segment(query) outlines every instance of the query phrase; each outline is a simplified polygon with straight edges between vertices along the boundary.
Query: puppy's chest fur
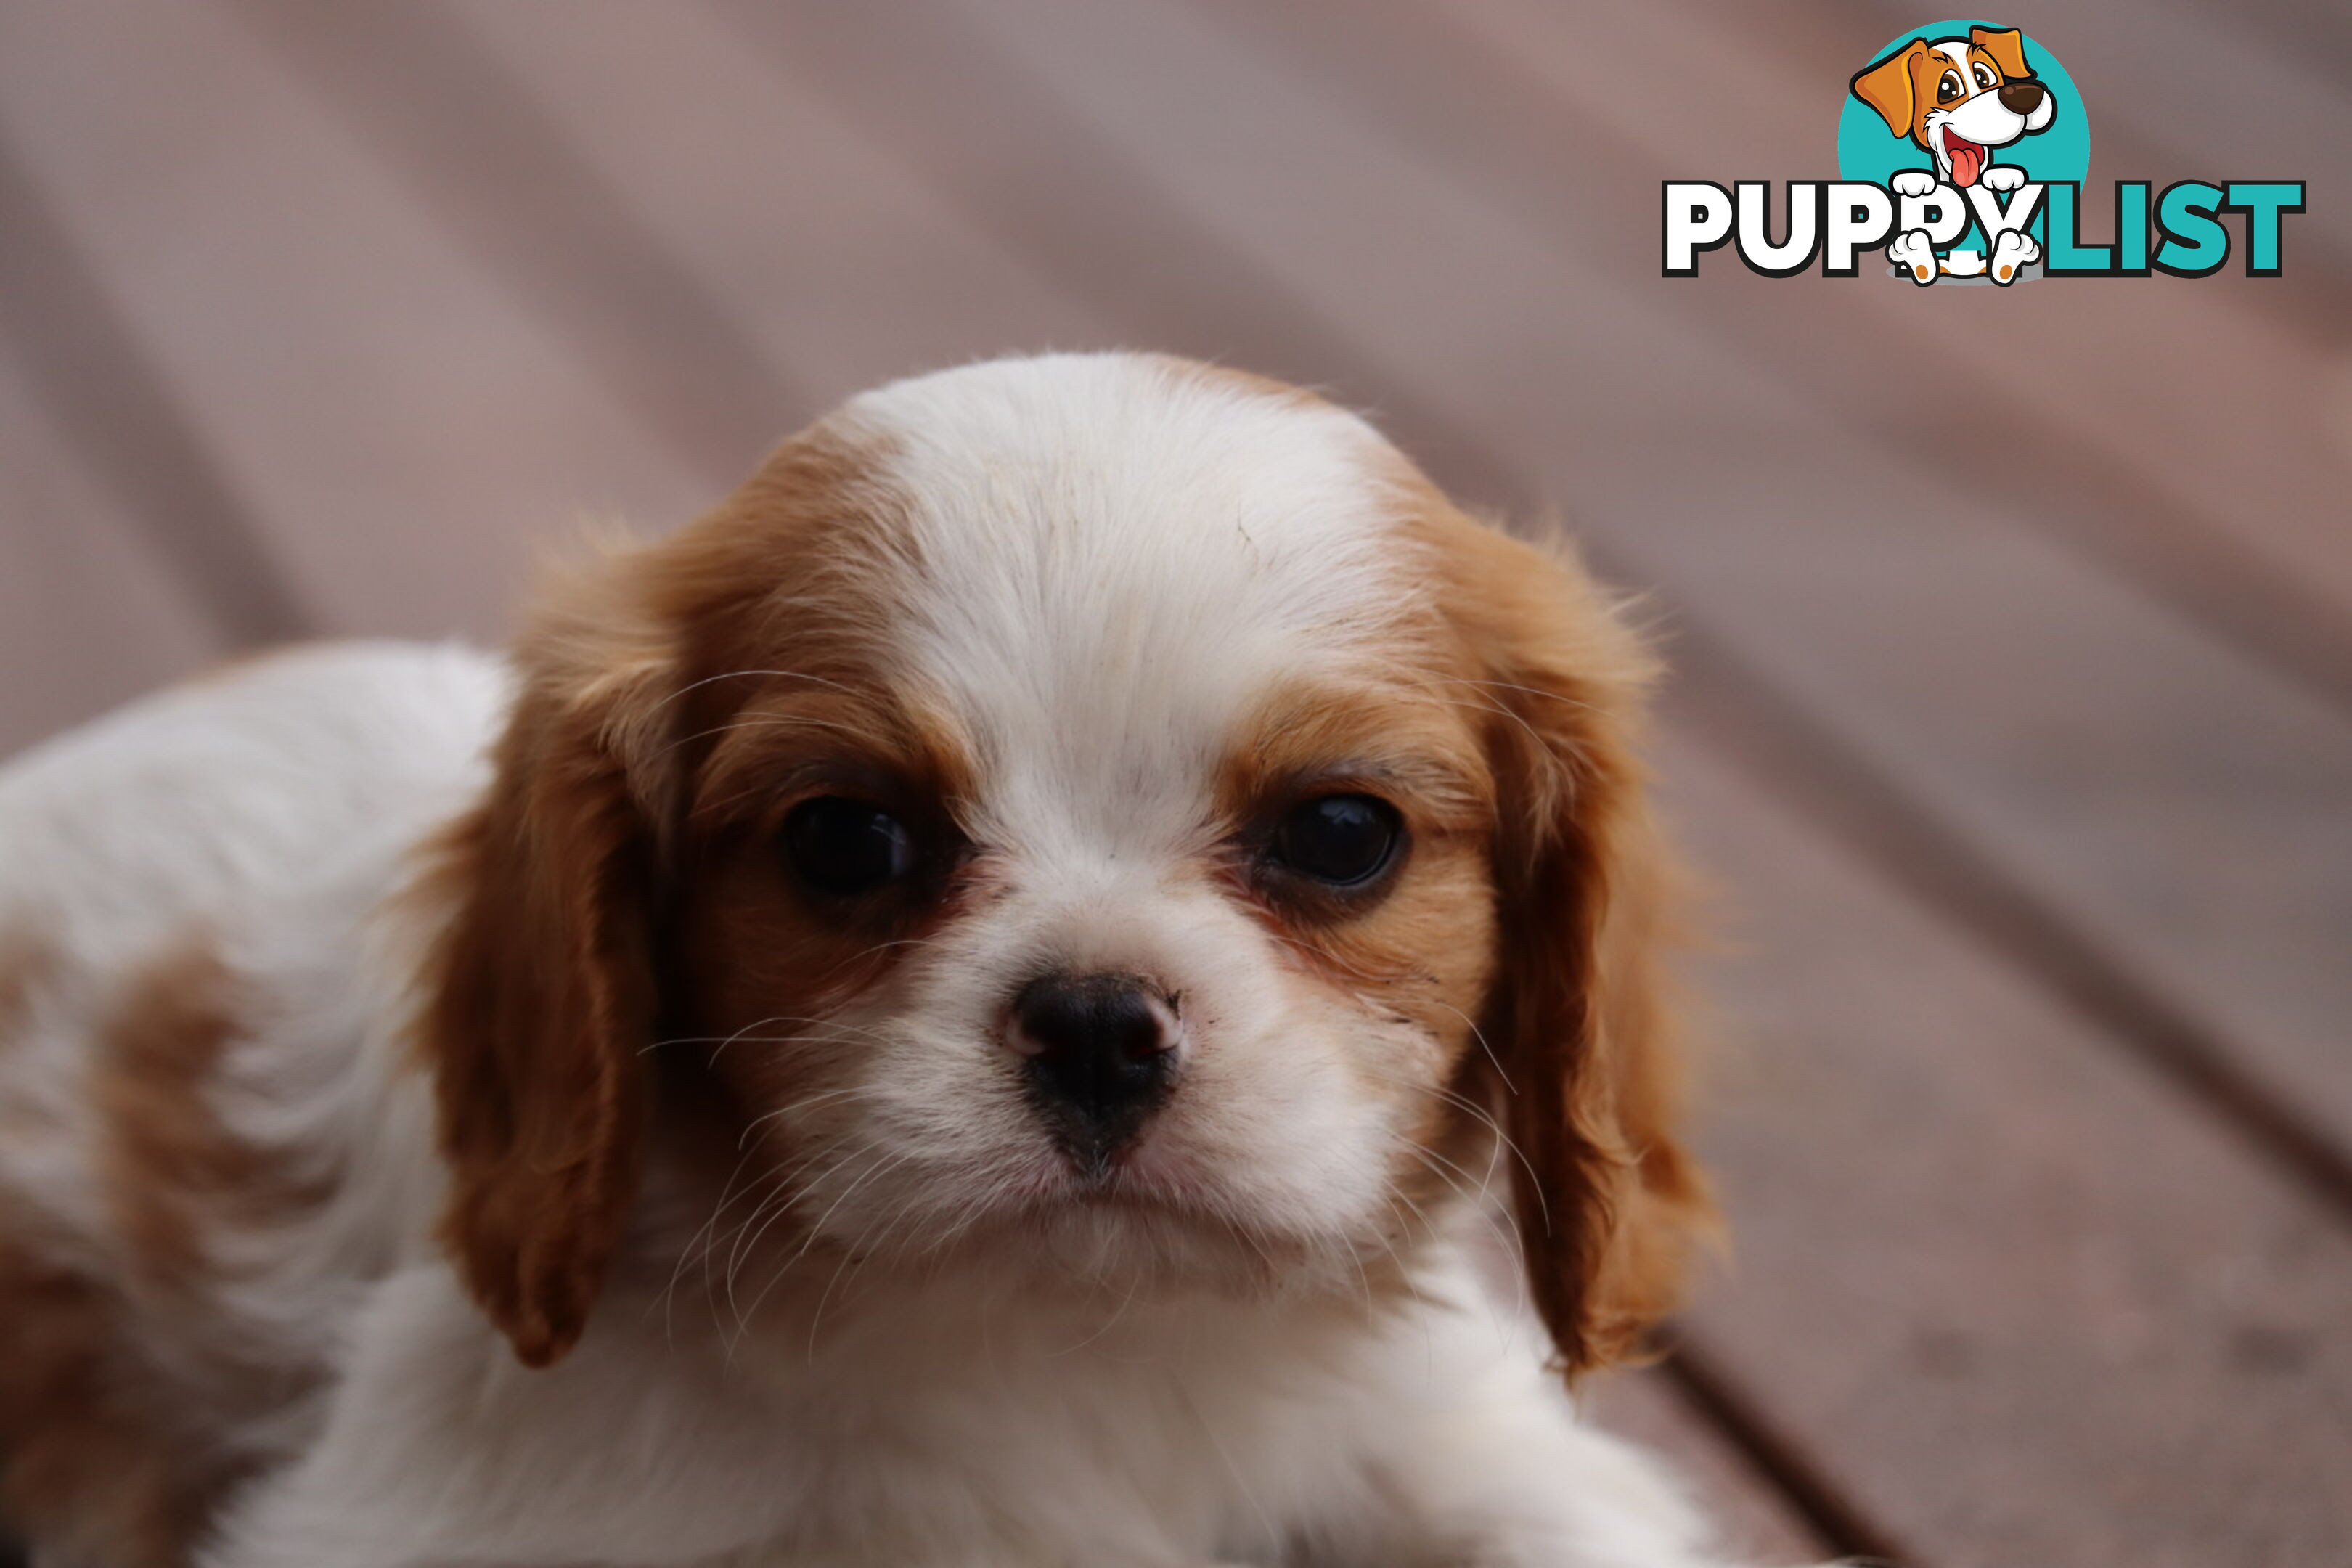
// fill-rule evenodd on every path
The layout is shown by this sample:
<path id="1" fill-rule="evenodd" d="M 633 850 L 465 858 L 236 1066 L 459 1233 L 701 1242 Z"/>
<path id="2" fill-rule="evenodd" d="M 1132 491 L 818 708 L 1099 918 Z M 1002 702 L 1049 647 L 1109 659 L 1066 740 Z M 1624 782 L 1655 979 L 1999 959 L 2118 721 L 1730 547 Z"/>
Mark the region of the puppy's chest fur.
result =
<path id="1" fill-rule="evenodd" d="M 303 1498 L 308 1519 L 272 1510 L 268 1535 L 337 1562 L 394 1520 L 411 1533 L 449 1521 L 451 1551 L 511 1539 L 520 1561 L 647 1563 L 698 1568 L 795 1568 L 840 1563 L 1145 1564 L 1437 1562 L 1447 1544 L 1396 1490 L 1394 1469 L 1431 1411 L 1485 1382 L 1509 1385 L 1502 1403 L 1566 1413 L 1556 1393 L 1497 1358 L 1519 1326 L 1483 1302 L 1468 1265 L 1454 1253 L 1429 1259 L 1427 1300 L 1371 1313 L 1322 1302 L 1125 1301 L 1095 1294 L 1057 1300 L 982 1268 L 866 1282 L 834 1292 L 831 1322 L 814 1321 L 809 1292 L 747 1333 L 653 1266 L 667 1254 L 633 1241 L 609 1301 L 572 1356 L 542 1373 L 520 1370 L 440 1270 L 415 1270 L 389 1280 L 370 1313 L 370 1344 L 347 1371 L 339 1419 L 320 1438 L 319 1469 L 339 1484 Z M 1463 1462 L 1525 1468 L 1505 1434 L 1463 1432 Z"/>

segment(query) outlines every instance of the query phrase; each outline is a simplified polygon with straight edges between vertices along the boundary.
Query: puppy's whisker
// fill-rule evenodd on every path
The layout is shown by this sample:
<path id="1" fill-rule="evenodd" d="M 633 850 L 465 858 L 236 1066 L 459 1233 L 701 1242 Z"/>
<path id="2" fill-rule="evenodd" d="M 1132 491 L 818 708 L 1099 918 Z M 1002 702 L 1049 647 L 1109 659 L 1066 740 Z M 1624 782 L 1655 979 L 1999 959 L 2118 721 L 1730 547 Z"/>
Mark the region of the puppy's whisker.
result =
<path id="1" fill-rule="evenodd" d="M 1516 1097 L 1518 1091 L 1498 1056 L 1476 1022 L 1469 1015 L 1440 997 L 1432 996 L 1428 999 L 1431 1005 L 1449 1013 L 1461 1021 L 1493 1067 L 1506 1091 Z"/>
<path id="2" fill-rule="evenodd" d="M 837 1194 L 823 1215 L 807 1226 L 800 1247 L 786 1260 L 771 1279 L 769 1289 L 786 1272 L 804 1259 L 824 1233 L 824 1228 L 841 1206 L 874 1174 L 878 1166 L 871 1164 Z M 874 1152 L 882 1147 L 881 1139 L 870 1139 L 833 1163 L 824 1173 L 807 1184 L 793 1183 L 793 1190 L 785 1208 L 796 1207 L 804 1194 L 820 1189 L 856 1159 Z M 751 1245 L 756 1246 L 759 1237 L 754 1236 Z"/>
<path id="3" fill-rule="evenodd" d="M 1540 1214 L 1548 1230 L 1549 1226 L 1548 1201 L 1544 1195 L 1542 1181 L 1531 1161 L 1518 1144 L 1499 1123 L 1490 1110 L 1448 1087 L 1398 1077 L 1364 1063 L 1352 1064 L 1354 1070 L 1412 1092 L 1429 1095 L 1454 1107 L 1482 1122 L 1494 1135 L 1501 1148 L 1524 1168 L 1538 1198 Z M 1487 1184 L 1481 1182 L 1482 1194 Z"/>
<path id="4" fill-rule="evenodd" d="M 751 1137 L 755 1131 L 810 1107 L 845 1099 L 870 1099 L 869 1091 L 861 1087 L 852 1087 L 805 1097 L 766 1111 L 748 1122 L 739 1142 Z"/>
<path id="5" fill-rule="evenodd" d="M 1385 988 L 1411 982 L 1425 983 L 1430 977 L 1422 972 L 1408 970 L 1391 974 L 1380 973 L 1347 963 L 1327 951 L 1279 931 L 1268 931 L 1265 934 L 1277 942 L 1316 962 L 1336 969 L 1350 977 L 1375 987 Z"/>
<path id="6" fill-rule="evenodd" d="M 877 943 L 864 950 L 856 957 L 862 958 L 881 952 L 904 948 L 944 948 L 950 945 L 937 938 L 908 937 L 891 940 Z"/>
<path id="7" fill-rule="evenodd" d="M 772 1275 L 769 1281 L 753 1299 L 742 1320 L 742 1331 L 749 1332 L 750 1321 L 773 1289 L 809 1253 L 818 1240 L 824 1236 L 824 1227 L 848 1199 L 877 1175 L 905 1163 L 912 1156 L 904 1152 L 877 1159 L 839 1194 L 826 1210 L 810 1227 L 799 1249 Z M 817 1310 L 820 1314 L 833 1285 L 829 1280 L 824 1297 L 819 1299 Z M 837 1279 L 841 1269 L 837 1267 L 834 1278 Z M 869 1143 L 866 1147 L 870 1151 L 877 1145 Z"/>
<path id="8" fill-rule="evenodd" d="M 722 1051 L 727 1046 L 741 1042 L 791 1044 L 805 1039 L 822 1041 L 833 1037 L 802 1032 L 784 1035 L 754 1035 L 751 1031 L 776 1025 L 801 1025 L 839 1031 L 844 1037 L 852 1037 L 861 1035 L 881 1042 L 890 1037 L 879 1030 L 834 1019 L 778 1015 L 755 1021 L 727 1036 L 672 1037 L 657 1040 L 639 1048 L 638 1054 L 644 1055 L 678 1046 L 704 1044 L 715 1045 Z"/>
<path id="9" fill-rule="evenodd" d="M 879 1146 L 879 1139 L 871 1139 L 843 1154 L 814 1183 L 803 1184 L 801 1178 L 820 1160 L 835 1151 L 835 1145 L 823 1145 L 812 1151 L 790 1168 L 777 1173 L 771 1184 L 771 1193 L 737 1228 L 728 1269 L 728 1291 L 730 1309 L 734 1306 L 734 1282 L 742 1264 L 774 1225 L 796 1208 L 805 1190 L 827 1181 L 853 1160 Z M 802 1247 L 803 1254 L 817 1236 L 813 1226 Z"/>
<path id="10" fill-rule="evenodd" d="M 724 1294 L 740 1329 L 743 1316 L 737 1305 L 735 1289 L 740 1270 L 768 1230 L 794 1207 L 800 1192 L 799 1178 L 819 1160 L 834 1151 L 831 1146 L 820 1146 L 788 1167 L 772 1173 L 764 1182 L 764 1193 L 750 1213 L 732 1228 L 724 1280 Z M 856 1151 L 842 1156 L 834 1170 L 856 1156 Z"/>
<path id="11" fill-rule="evenodd" d="M 1464 1201 L 1465 1206 L 1474 1212 L 1494 1237 L 1517 1262 L 1524 1263 L 1524 1253 L 1517 1238 L 1502 1229 L 1494 1217 L 1489 1185 L 1479 1180 L 1475 1191 L 1461 1184 L 1474 1179 L 1461 1165 L 1409 1139 L 1397 1139 L 1397 1142 Z"/>
<path id="12" fill-rule="evenodd" d="M 867 1263 L 880 1255 L 881 1249 L 908 1216 L 910 1211 L 902 1207 L 877 1230 L 868 1228 L 845 1247 L 843 1256 L 812 1314 L 807 1341 L 807 1356 L 814 1363 L 823 1316 L 835 1289 L 844 1282 L 845 1273 L 852 1286 Z M 902 1153 L 890 1168 L 908 1163 L 913 1155 Z"/>
<path id="13" fill-rule="evenodd" d="M 706 1238 L 713 1237 L 720 1215 L 734 1200 L 730 1195 L 751 1159 L 754 1151 L 743 1148 L 723 1184 L 709 1218 L 684 1243 L 671 1274 L 658 1298 L 664 1313 L 665 1335 L 674 1343 L 675 1324 L 674 1314 L 676 1293 L 690 1259 Z M 709 1283 L 708 1250 L 704 1253 L 704 1273 L 706 1290 Z"/>

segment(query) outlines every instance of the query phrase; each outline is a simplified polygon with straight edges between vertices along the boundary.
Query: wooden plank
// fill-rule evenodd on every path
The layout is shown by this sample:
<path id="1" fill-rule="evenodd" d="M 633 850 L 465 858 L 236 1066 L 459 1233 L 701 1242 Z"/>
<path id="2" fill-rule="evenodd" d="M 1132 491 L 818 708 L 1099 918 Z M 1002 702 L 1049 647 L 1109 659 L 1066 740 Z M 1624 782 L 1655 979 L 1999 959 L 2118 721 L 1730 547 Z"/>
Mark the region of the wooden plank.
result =
<path id="1" fill-rule="evenodd" d="M 2352 1283 L 2352 1241 L 2329 1214 L 2269 1175 L 2129 1063 L 2081 1039 L 2082 1025 L 1685 740 L 1663 762 L 1681 821 L 1728 891 L 1737 952 L 1711 978 L 1733 1037 L 1718 1064 L 1707 1147 L 1731 1216 L 1737 1258 L 1694 1317 L 1721 1363 L 1858 1489 L 1926 1562 L 1952 1567 L 2038 1562 L 2185 1568 L 2219 1563 L 2336 1563 L 2352 1518 L 2352 1348 L 2339 1307 Z"/>
<path id="2" fill-rule="evenodd" d="M 2014 498 L 1922 484 L 1909 456 L 1864 440 L 1687 322 L 1577 259 L 1372 120 L 1184 12 L 1160 5 L 1103 14 L 1034 0 L 1017 6 L 942 9 L 918 46 L 861 31 L 858 11 L 814 5 L 770 22 L 774 43 L 871 88 L 874 122 L 1032 243 L 1042 266 L 1073 256 L 1072 276 L 1153 331 L 1172 321 L 1197 339 L 1233 339 L 1281 369 L 1374 395 L 1442 469 L 1491 493 L 1575 496 L 1586 529 L 1634 581 L 1664 584 L 1695 628 L 1736 651 L 1718 667 L 1764 687 L 1745 695 L 1816 717 L 1818 731 L 1964 845 L 1991 845 L 2002 899 L 2032 917 L 2005 931 L 2021 963 L 2062 952 L 2068 968 L 2048 974 L 2174 1071 L 2230 1089 L 2221 1102 L 2248 1135 L 2351 1200 L 2352 1063 L 2335 1045 L 2352 976 L 2312 952 L 2341 921 L 2352 858 L 2337 853 L 2352 737 L 2341 721 L 2060 553 L 2018 516 Z M 1009 71 L 989 93 L 936 68 L 943 57 L 965 73 Z M 1153 257 L 1122 268 L 1140 233 Z M 2262 900 L 2247 885 L 2285 873 Z"/>
<path id="3" fill-rule="evenodd" d="M 253 516 L 256 529 L 326 626 L 346 630 L 489 633 L 505 624 L 539 541 L 569 533 L 582 510 L 668 523 L 716 493 L 647 438 L 560 341 L 541 331 L 249 34 L 209 4 L 170 5 L 0 7 L 0 126 L 41 183 L 164 384 Z"/>
<path id="4" fill-rule="evenodd" d="M 226 653 L 231 642 L 206 608 L 184 589 L 150 548 L 145 531 L 82 466 L 36 397 L 18 362 L 0 353 L 0 758 Z"/>
<path id="5" fill-rule="evenodd" d="M 302 635 L 310 620 L 276 563 L 255 540 L 242 504 L 157 378 L 35 180 L 4 143 L 0 148 L 0 324 L 34 395 L 50 412 L 58 430 L 121 499 L 128 521 L 144 527 L 150 544 L 223 634 L 242 644 L 264 643 Z"/>
<path id="6" fill-rule="evenodd" d="M 2237 8 L 2236 14 L 2245 26 L 2256 29 L 2275 46 L 2307 60 L 2341 72 L 2352 71 L 2352 18 L 2339 9 L 2314 0 L 2254 0 Z"/>
<path id="7" fill-rule="evenodd" d="M 1097 128 L 980 30 L 935 7 L 915 14 L 916 25 L 879 26 L 869 10 L 845 0 L 824 0 L 788 9 L 717 0 L 713 6 L 792 94 L 816 96 L 896 158 L 959 214 L 1117 328 L 1127 344 L 1250 364 L 1251 368 L 1310 383 L 1331 374 L 1330 335 L 1311 293 L 1295 291 L 1226 247 L 1202 243 L 1201 227 L 1171 205 L 1146 171 L 1098 135 Z"/>
<path id="8" fill-rule="evenodd" d="M 553 126 L 496 58 L 479 48 L 457 14 L 434 0 L 320 6 L 299 0 L 240 0 L 235 7 L 317 79 L 321 95 L 404 172 L 451 229 L 507 281 L 516 300 L 542 316 L 678 458 L 715 484 L 732 484 L 805 409 L 805 398 L 772 360 L 755 350 L 661 229 L 640 219 L 628 196 Z M 567 31 L 572 18 L 541 15 L 537 26 Z"/>
<path id="9" fill-rule="evenodd" d="M 1118 337 L 1099 315 L 1045 281 L 988 233 L 835 115 L 819 97 L 745 49 L 740 36 L 701 7 L 647 7 L 620 0 L 471 0 L 457 13 L 538 108 L 703 280 L 736 331 L 790 370 L 817 409 L 896 376 L 1006 352 L 1111 345 Z M 571 258 L 551 253 L 542 268 L 561 269 Z"/>

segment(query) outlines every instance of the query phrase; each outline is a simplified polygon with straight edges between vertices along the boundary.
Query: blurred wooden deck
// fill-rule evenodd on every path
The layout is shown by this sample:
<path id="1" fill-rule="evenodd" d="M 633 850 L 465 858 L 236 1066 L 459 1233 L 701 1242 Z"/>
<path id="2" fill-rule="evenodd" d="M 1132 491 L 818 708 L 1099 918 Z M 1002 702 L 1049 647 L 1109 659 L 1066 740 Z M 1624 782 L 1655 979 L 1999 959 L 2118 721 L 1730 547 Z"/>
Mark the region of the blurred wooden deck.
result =
<path id="1" fill-rule="evenodd" d="M 1706 1121 L 1738 1247 L 1685 1321 L 1675 1362 L 1601 1389 L 1602 1415 L 1674 1448 L 1759 1553 L 1876 1552 L 1916 1567 L 2207 1568 L 2352 1563 L 2352 15 L 2284 0 L 2221 9 L 2056 0 L 2021 20 L 2063 56 L 2091 108 L 2095 179 L 2303 176 L 2314 210 L 2287 224 L 2286 277 L 1955 288 L 1749 277 L 1725 254 L 1688 282 L 1656 276 L 1658 180 L 1827 174 L 1845 78 L 1918 13 L 1869 0 L 1569 8 L 1545 0 L 923 0 L 633 4 L 619 0 L 0 2 L 0 752 L 251 643 L 322 632 L 497 637 L 537 553 L 586 511 L 667 526 L 714 500 L 776 436 L 862 385 L 975 355 L 1046 346 L 1165 346 L 1321 385 L 1375 414 L 1459 493 L 1518 513 L 1563 512 L 1617 580 L 1652 591 L 1677 668 L 1661 759 L 1682 823 L 1722 885 L 1733 942 L 1713 975 L 1728 1040 Z"/>

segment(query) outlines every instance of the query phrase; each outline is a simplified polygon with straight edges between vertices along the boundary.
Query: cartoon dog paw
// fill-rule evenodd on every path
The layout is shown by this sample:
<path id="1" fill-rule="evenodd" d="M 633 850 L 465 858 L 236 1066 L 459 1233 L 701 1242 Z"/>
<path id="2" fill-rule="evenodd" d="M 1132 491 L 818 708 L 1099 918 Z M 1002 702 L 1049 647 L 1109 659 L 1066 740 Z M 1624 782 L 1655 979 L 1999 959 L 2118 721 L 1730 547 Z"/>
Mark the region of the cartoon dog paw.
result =
<path id="1" fill-rule="evenodd" d="M 1979 181 L 1989 189 L 1997 192 L 2009 192 L 2016 189 L 2025 183 L 2026 172 L 2017 165 L 1995 164 L 1983 169 Z"/>
<path id="2" fill-rule="evenodd" d="M 2014 230 L 2000 235 L 1995 242 L 1990 273 L 1996 283 L 2004 286 L 2013 281 L 2021 267 L 2042 256 L 2041 246 L 2030 236 Z"/>
<path id="3" fill-rule="evenodd" d="M 1923 228 L 1906 231 L 1887 245 L 1886 253 L 1893 263 L 1908 269 L 1915 282 L 1922 286 L 1931 284 L 1937 275 L 1937 260 L 1927 233 Z"/>
<path id="4" fill-rule="evenodd" d="M 1934 190 L 1937 182 L 1933 174 L 1927 171 L 1906 169 L 1894 173 L 1890 182 L 1891 188 L 1897 195 L 1916 197 L 1927 195 Z"/>

